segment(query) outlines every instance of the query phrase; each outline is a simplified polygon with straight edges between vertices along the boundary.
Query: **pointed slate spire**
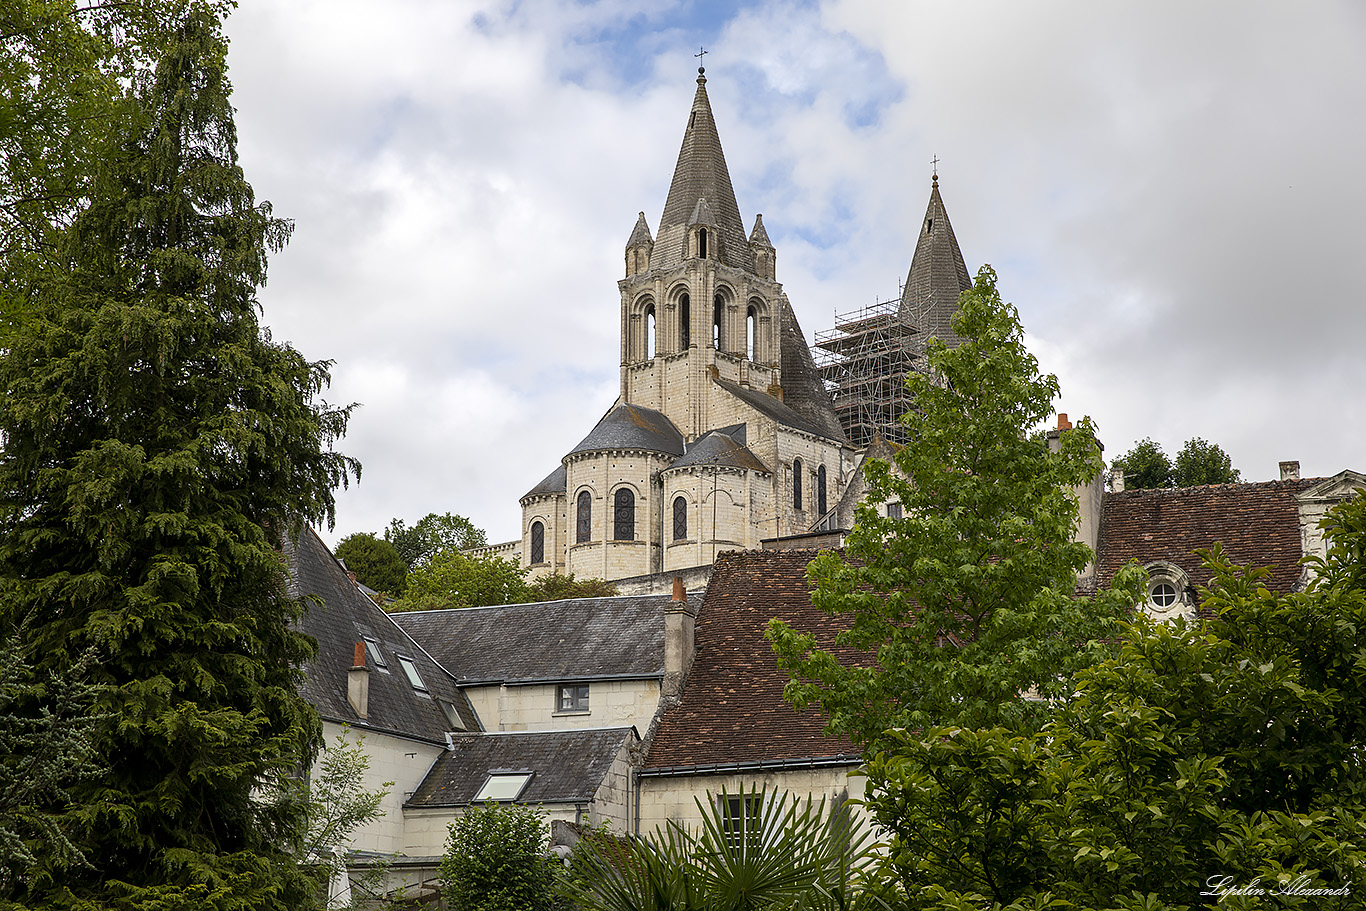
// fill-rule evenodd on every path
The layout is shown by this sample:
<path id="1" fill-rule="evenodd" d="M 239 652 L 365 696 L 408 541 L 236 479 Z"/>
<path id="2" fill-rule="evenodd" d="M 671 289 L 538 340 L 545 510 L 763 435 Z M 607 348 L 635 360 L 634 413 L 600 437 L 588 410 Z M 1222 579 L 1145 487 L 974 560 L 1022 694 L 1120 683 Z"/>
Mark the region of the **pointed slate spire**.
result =
<path id="1" fill-rule="evenodd" d="M 627 249 L 639 246 L 651 246 L 654 242 L 644 212 L 638 213 L 638 218 L 626 244 Z"/>
<path id="2" fill-rule="evenodd" d="M 971 280 L 940 195 L 936 173 L 933 179 L 928 207 L 923 221 L 900 304 L 901 317 L 919 330 L 921 339 L 936 337 L 952 348 L 961 341 L 952 328 L 950 319 L 956 310 L 959 295 L 971 287 Z"/>
<path id="3" fill-rule="evenodd" d="M 772 280 L 776 280 L 776 252 L 768 236 L 762 221 L 762 215 L 757 213 L 753 230 L 750 235 L 749 242 L 755 265 L 755 271 L 760 277 Z"/>
<path id="4" fill-rule="evenodd" d="M 644 213 L 640 212 L 625 249 L 626 273 L 628 277 L 648 269 L 651 255 L 654 244 Z"/>
<path id="5" fill-rule="evenodd" d="M 728 265 L 749 270 L 753 270 L 753 259 L 746 237 L 706 90 L 706 80 L 700 67 L 697 88 L 669 192 L 659 225 L 652 267 L 669 268 L 678 264 L 686 257 L 687 228 L 700 200 L 707 199 L 718 236 L 715 258 Z"/>
<path id="6" fill-rule="evenodd" d="M 755 224 L 749 239 L 751 245 L 758 247 L 765 247 L 769 249 L 773 249 L 772 245 L 763 223 L 762 218 L 762 214 L 756 214 Z"/>

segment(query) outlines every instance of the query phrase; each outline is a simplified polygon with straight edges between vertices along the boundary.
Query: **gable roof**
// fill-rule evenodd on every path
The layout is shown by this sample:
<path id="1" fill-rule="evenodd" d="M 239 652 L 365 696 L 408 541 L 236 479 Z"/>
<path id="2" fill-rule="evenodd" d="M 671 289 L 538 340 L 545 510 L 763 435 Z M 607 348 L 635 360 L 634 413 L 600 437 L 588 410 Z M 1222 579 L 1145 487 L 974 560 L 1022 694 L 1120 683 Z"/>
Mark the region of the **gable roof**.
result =
<path id="1" fill-rule="evenodd" d="M 438 700 L 455 706 L 466 730 L 478 731 L 478 720 L 453 676 L 357 588 L 313 529 L 305 527 L 296 541 L 286 541 L 284 549 L 288 564 L 291 597 L 310 599 L 297 628 L 318 641 L 318 656 L 304 668 L 305 679 L 299 690 L 324 718 L 364 730 L 373 730 L 443 744 L 446 732 L 453 728 Z M 347 699 L 349 671 L 353 664 L 355 643 L 374 638 L 388 667 L 378 667 L 367 648 L 366 661 L 369 672 L 367 718 L 361 720 Z M 399 655 L 412 659 L 428 693 L 417 692 L 397 660 Z"/>
<path id="2" fill-rule="evenodd" d="M 633 449 L 677 455 L 684 453 L 684 437 L 670 420 L 661 412 L 638 405 L 623 403 L 613 407 L 584 439 L 570 451 L 569 455 L 585 452 L 612 449 Z M 556 476 L 552 473 L 548 482 Z"/>
<path id="3" fill-rule="evenodd" d="M 694 442 L 683 457 L 672 463 L 666 471 L 686 467 L 702 465 L 737 468 L 772 473 L 742 442 L 737 441 L 728 431 L 732 428 L 723 428 L 707 432 Z"/>
<path id="4" fill-rule="evenodd" d="M 664 611 L 672 599 L 669 594 L 562 600 L 528 604 L 399 613 L 392 615 L 395 621 L 428 648 L 445 665 L 456 669 L 461 684 L 504 682 L 521 684 L 591 678 L 635 678 L 663 676 Z M 688 596 L 695 609 L 701 602 L 700 592 Z"/>
<path id="5" fill-rule="evenodd" d="M 1145 565 L 1160 560 L 1179 566 L 1196 585 L 1207 585 L 1212 575 L 1192 551 L 1221 543 L 1234 564 L 1274 567 L 1266 583 L 1269 590 L 1290 592 L 1300 579 L 1301 535 L 1297 494 L 1318 484 L 1320 479 L 1291 480 L 1167 489 L 1139 489 L 1104 493 L 1097 559 L 1097 571 L 1099 584 L 1107 586 L 1117 570 L 1132 558 Z"/>
<path id="6" fill-rule="evenodd" d="M 725 380 L 714 378 L 714 383 L 763 415 L 785 426 L 818 436 L 826 436 L 820 429 L 782 401 L 766 393 Z"/>
<path id="7" fill-rule="evenodd" d="M 799 713 L 781 699 L 787 675 L 778 669 L 772 649 L 764 635 L 769 619 L 776 617 L 815 635 L 818 647 L 830 649 L 844 660 L 856 660 L 855 650 L 834 647 L 834 637 L 848 621 L 830 616 L 812 606 L 804 568 L 818 554 L 815 550 L 731 551 L 719 555 L 696 625 L 697 652 L 679 704 L 662 717 L 645 768 L 661 770 L 752 763 L 788 763 L 815 760 L 856 762 L 860 751 L 845 738 L 827 738 L 822 731 L 825 719 L 816 710 Z"/>
<path id="8" fill-rule="evenodd" d="M 706 90 L 706 79 L 699 69 L 696 92 L 669 191 L 660 221 L 650 265 L 654 269 L 668 269 L 684 261 L 688 225 L 696 214 L 700 200 L 707 200 L 707 219 L 716 226 L 717 240 L 715 258 L 727 265 L 750 272 L 754 272 L 754 259 L 746 237 Z"/>
<path id="9" fill-rule="evenodd" d="M 515 802 L 528 805 L 545 804 L 585 803 L 596 795 L 621 749 L 638 738 L 633 727 L 563 731 L 501 732 L 453 738 L 454 749 L 443 751 L 404 807 L 423 808 L 469 805 L 493 771 L 534 773 Z"/>
<path id="10" fill-rule="evenodd" d="M 902 317 L 920 331 L 919 343 L 923 344 L 928 337 L 936 337 L 952 348 L 962 341 L 952 328 L 951 319 L 956 311 L 960 294 L 973 285 L 941 198 L 936 175 L 933 179 L 930 197 L 925 216 L 919 227 L 919 235 L 901 300 L 900 311 Z"/>

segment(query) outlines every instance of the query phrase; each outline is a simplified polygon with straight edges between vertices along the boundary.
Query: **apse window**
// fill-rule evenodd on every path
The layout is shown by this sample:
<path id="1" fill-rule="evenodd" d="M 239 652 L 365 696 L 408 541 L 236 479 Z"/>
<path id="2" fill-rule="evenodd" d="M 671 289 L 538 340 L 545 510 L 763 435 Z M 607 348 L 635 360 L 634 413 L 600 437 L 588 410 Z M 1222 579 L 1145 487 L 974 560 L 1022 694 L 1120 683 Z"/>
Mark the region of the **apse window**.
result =
<path id="1" fill-rule="evenodd" d="M 556 708 L 556 713 L 589 713 L 589 685 L 561 685 L 557 687 Z"/>
<path id="2" fill-rule="evenodd" d="M 527 771 L 520 772 L 490 772 L 487 779 L 473 798 L 473 802 L 509 802 L 514 801 L 522 794 L 534 773 Z"/>
<path id="3" fill-rule="evenodd" d="M 398 658 L 400 665 L 414 689 L 421 692 L 427 692 L 427 688 L 423 680 L 413 659 L 399 654 Z"/>

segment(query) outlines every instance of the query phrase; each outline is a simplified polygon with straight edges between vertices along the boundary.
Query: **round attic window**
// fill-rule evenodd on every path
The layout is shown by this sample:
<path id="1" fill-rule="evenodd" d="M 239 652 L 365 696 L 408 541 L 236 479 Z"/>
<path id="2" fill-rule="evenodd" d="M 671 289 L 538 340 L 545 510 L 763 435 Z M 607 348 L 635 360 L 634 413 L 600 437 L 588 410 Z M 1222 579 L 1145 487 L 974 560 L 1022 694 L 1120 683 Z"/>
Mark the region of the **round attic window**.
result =
<path id="1" fill-rule="evenodd" d="M 1177 589 L 1170 582 L 1160 581 L 1150 586 L 1149 593 L 1149 599 L 1154 608 L 1160 611 L 1167 611 L 1177 601 L 1178 595 Z"/>

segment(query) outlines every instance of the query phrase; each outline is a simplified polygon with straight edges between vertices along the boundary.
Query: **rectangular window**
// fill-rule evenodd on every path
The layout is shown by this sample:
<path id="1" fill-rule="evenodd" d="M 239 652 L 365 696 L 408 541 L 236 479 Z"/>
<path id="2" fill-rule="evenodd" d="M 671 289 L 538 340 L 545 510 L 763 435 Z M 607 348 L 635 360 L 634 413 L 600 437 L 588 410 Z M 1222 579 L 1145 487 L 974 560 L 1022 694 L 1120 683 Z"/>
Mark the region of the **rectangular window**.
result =
<path id="1" fill-rule="evenodd" d="M 401 667 L 415 690 L 426 692 L 427 688 L 420 675 L 413 659 L 407 656 L 397 655 Z"/>
<path id="2" fill-rule="evenodd" d="M 589 711 L 589 685 L 559 685 L 557 689 L 556 712 L 561 713 L 585 713 Z"/>
<path id="3" fill-rule="evenodd" d="M 503 802 L 515 801 L 522 793 L 532 776 L 532 772 L 519 772 L 513 773 L 491 772 L 483 785 L 473 798 L 474 802 L 494 801 Z"/>
<path id="4" fill-rule="evenodd" d="M 467 729 L 463 720 L 460 716 L 458 710 L 455 705 L 444 700 L 437 700 L 446 717 L 452 731 L 464 731 Z"/>
<path id="5" fill-rule="evenodd" d="M 752 851 L 758 849 L 762 840 L 761 821 L 762 795 L 757 793 L 736 795 L 723 795 L 717 799 L 724 802 L 721 807 L 723 814 L 723 833 L 729 846 L 734 850 L 746 849 Z"/>
<path id="6" fill-rule="evenodd" d="M 886 511 L 887 517 L 891 519 L 901 519 L 903 516 L 902 506 L 899 502 L 887 504 Z"/>
<path id="7" fill-rule="evenodd" d="M 368 637 L 363 637 L 368 655 L 377 668 L 388 674 L 388 669 L 387 662 L 382 653 L 379 642 L 376 638 Z"/>

